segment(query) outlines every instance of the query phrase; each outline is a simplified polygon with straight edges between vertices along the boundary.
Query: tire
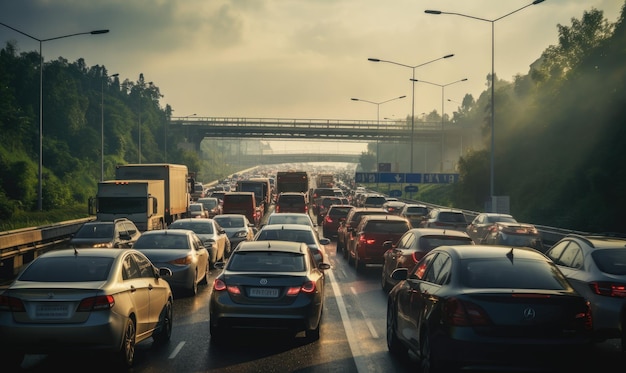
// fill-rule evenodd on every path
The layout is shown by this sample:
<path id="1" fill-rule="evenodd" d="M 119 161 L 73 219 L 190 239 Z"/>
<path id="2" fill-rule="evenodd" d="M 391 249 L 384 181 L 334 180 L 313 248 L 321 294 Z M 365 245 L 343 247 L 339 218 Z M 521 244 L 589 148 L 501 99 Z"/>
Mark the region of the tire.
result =
<path id="1" fill-rule="evenodd" d="M 320 328 L 321 322 L 319 322 L 316 328 L 311 330 L 306 330 L 305 333 L 305 337 L 309 342 L 313 342 L 319 340 L 320 336 Z"/>
<path id="2" fill-rule="evenodd" d="M 200 282 L 201 285 L 205 285 L 209 283 L 210 269 L 211 264 L 212 263 L 208 262 L 206 268 L 205 273 Z"/>
<path id="3" fill-rule="evenodd" d="M 386 329 L 386 340 L 388 349 L 390 353 L 394 355 L 399 357 L 403 357 L 407 355 L 408 349 L 400 340 L 397 335 L 396 331 L 397 325 L 397 319 L 395 313 L 395 309 L 390 301 L 387 306 Z"/>
<path id="4" fill-rule="evenodd" d="M 392 287 L 390 283 L 387 280 L 388 276 L 386 272 L 384 266 L 381 273 L 381 287 L 382 289 L 386 294 L 387 292 L 388 294 Z"/>
<path id="5" fill-rule="evenodd" d="M 196 274 L 192 280 L 192 282 L 188 288 L 187 289 L 187 293 L 189 296 L 193 296 L 197 295 L 198 291 L 198 283 L 197 278 L 198 274 L 196 270 Z"/>
<path id="6" fill-rule="evenodd" d="M 218 345 L 223 343 L 225 338 L 225 332 L 222 328 L 215 326 L 210 322 L 210 343 Z"/>
<path id="7" fill-rule="evenodd" d="M 134 360 L 136 340 L 136 327 L 134 319 L 129 318 L 126 323 L 124 331 L 123 339 L 121 348 L 117 353 L 117 359 L 122 366 L 129 368 L 133 366 Z"/>
<path id="8" fill-rule="evenodd" d="M 359 259 L 358 251 L 355 251 L 355 256 L 354 261 L 355 269 L 357 273 L 361 273 L 365 271 L 366 266 L 365 263 L 362 262 L 364 261 Z"/>
<path id="9" fill-rule="evenodd" d="M 158 329 L 153 335 L 153 340 L 158 344 L 165 344 L 170 340 L 172 331 L 173 314 L 173 310 L 171 301 L 168 301 L 161 312 Z"/>

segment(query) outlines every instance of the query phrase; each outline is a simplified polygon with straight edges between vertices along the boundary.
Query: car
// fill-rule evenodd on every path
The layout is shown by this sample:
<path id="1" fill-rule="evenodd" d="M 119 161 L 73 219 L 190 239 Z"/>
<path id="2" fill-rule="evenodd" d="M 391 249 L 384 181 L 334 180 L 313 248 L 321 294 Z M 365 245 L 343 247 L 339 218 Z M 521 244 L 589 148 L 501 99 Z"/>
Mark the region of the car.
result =
<path id="1" fill-rule="evenodd" d="M 395 215 L 389 214 L 387 215 L 367 215 L 362 218 L 356 229 L 353 249 L 348 252 L 348 256 L 349 263 L 354 263 L 357 272 L 362 271 L 368 266 L 372 265 L 379 266 L 383 264 L 383 255 L 387 249 L 385 243 L 388 242 L 395 244 L 405 232 L 411 228 L 410 223 L 405 218 Z"/>
<path id="2" fill-rule="evenodd" d="M 591 302 L 591 306 L 594 317 L 594 336 L 596 341 L 603 341 L 609 339 L 621 339 L 621 350 L 626 353 L 626 238 L 607 235 L 589 235 L 569 234 L 560 240 L 547 250 L 545 254 L 555 263 L 576 290 Z"/>
<path id="3" fill-rule="evenodd" d="M 409 350 L 416 355 L 423 371 L 438 372 L 478 369 L 482 371 L 505 371 L 509 370 L 524 371 L 548 370 L 579 371 L 577 366 L 588 353 L 591 346 L 593 324 L 592 311 L 586 298 L 578 293 L 554 263 L 542 253 L 530 248 L 514 248 L 503 246 L 471 245 L 445 245 L 434 249 L 425 255 L 412 269 L 398 268 L 392 272 L 392 277 L 399 282 L 388 293 L 386 325 L 386 338 L 388 350 L 395 355 L 404 358 Z"/>
<path id="4" fill-rule="evenodd" d="M 489 245 L 523 246 L 530 247 L 543 252 L 545 249 L 542 242 L 542 238 L 539 232 L 533 224 L 514 222 L 495 222 L 492 226 L 483 239 L 482 243 Z"/>
<path id="5" fill-rule="evenodd" d="M 209 268 L 211 269 L 217 261 L 222 261 L 229 257 L 231 250 L 231 243 L 225 230 L 220 226 L 216 220 L 212 219 L 205 219 L 183 218 L 175 221 L 170 224 L 168 229 L 185 229 L 193 231 L 201 240 L 204 246 L 208 250 L 209 256 Z"/>
<path id="6" fill-rule="evenodd" d="M 242 241 L 252 241 L 257 230 L 244 214 L 221 214 L 213 218 L 224 230 L 228 236 L 231 248 L 231 253 Z"/>
<path id="7" fill-rule="evenodd" d="M 307 198 L 306 194 L 298 192 L 282 192 L 277 196 L 275 204 L 275 213 L 308 213 L 308 207 Z"/>
<path id="8" fill-rule="evenodd" d="M 387 211 L 382 208 L 371 208 L 355 207 L 353 210 L 352 208 L 346 217 L 345 221 L 341 222 L 338 229 L 337 244 L 337 252 L 342 251 L 344 259 L 348 259 L 350 250 L 354 243 L 355 237 L 355 231 L 362 217 L 366 215 L 390 215 Z"/>
<path id="9" fill-rule="evenodd" d="M 141 233 L 135 224 L 130 220 L 126 218 L 120 218 L 113 221 L 91 221 L 85 223 L 70 237 L 69 244 L 77 248 L 91 247 L 104 248 L 131 248 Z"/>
<path id="10" fill-rule="evenodd" d="M 311 210 L 315 216 L 319 215 L 319 205 L 321 197 L 336 197 L 341 198 L 336 195 L 335 188 L 329 187 L 320 187 L 310 190 L 310 196 L 309 201 L 311 206 Z"/>
<path id="11" fill-rule="evenodd" d="M 389 247 L 383 255 L 383 267 L 381 273 L 381 287 L 387 293 L 397 282 L 391 277 L 391 273 L 398 268 L 406 268 L 410 269 L 427 253 L 438 246 L 447 245 L 469 245 L 474 243 L 466 232 L 455 230 L 431 228 L 412 228 L 405 232 L 396 244 L 388 244 Z"/>
<path id="12" fill-rule="evenodd" d="M 253 222 L 258 227 L 264 214 L 264 211 L 257 202 L 254 192 L 226 192 L 223 197 L 223 213 L 232 214 L 244 214 L 250 222 Z"/>
<path id="13" fill-rule="evenodd" d="M 172 272 L 167 268 L 157 269 L 144 254 L 131 248 L 89 248 L 63 247 L 42 254 L 26 265 L 16 278 L 0 296 L 0 359 L 3 371 L 18 371 L 25 354 L 47 354 L 88 351 L 95 351 L 108 354 L 98 361 L 99 366 L 109 360 L 109 353 L 113 353 L 115 367 L 110 367 L 112 371 L 130 368 L 134 362 L 136 344 L 151 338 L 159 345 L 170 341 L 173 323 L 172 310 L 174 300 L 168 280 Z"/>
<path id="14" fill-rule="evenodd" d="M 387 201 L 386 197 L 384 195 L 376 194 L 368 194 L 363 201 L 363 207 L 382 207 Z"/>
<path id="15" fill-rule="evenodd" d="M 316 231 L 311 226 L 299 224 L 273 224 L 263 226 L 257 233 L 254 238 L 254 241 L 265 241 L 272 240 L 287 241 L 304 242 L 312 252 L 313 256 L 317 262 L 326 262 L 326 255 L 324 250 L 324 246 L 330 244 L 330 239 L 323 237 L 319 237 Z"/>
<path id="16" fill-rule="evenodd" d="M 197 202 L 203 204 L 204 208 L 208 213 L 208 218 L 212 218 L 222 213 L 222 206 L 219 199 L 215 197 L 204 197 L 198 199 Z"/>
<path id="17" fill-rule="evenodd" d="M 465 229 L 468 234 L 476 244 L 482 244 L 487 234 L 493 227 L 494 223 L 501 222 L 517 223 L 517 221 L 511 214 L 497 213 L 479 213 Z"/>
<path id="18" fill-rule="evenodd" d="M 468 224 L 465 215 L 461 210 L 450 208 L 432 208 L 427 215 L 421 222 L 419 227 L 424 228 L 439 228 L 452 229 L 464 231 L 466 230 Z"/>
<path id="19" fill-rule="evenodd" d="M 428 206 L 422 204 L 410 203 L 406 203 L 403 207 L 399 214 L 401 216 L 407 218 L 410 222 L 413 228 L 418 228 L 423 219 L 423 218 L 427 216 L 430 210 Z"/>
<path id="20" fill-rule="evenodd" d="M 207 210 L 204 209 L 204 205 L 201 203 L 194 202 L 196 203 L 190 203 L 189 206 L 189 214 L 191 218 L 208 218 L 209 215 Z"/>
<path id="21" fill-rule="evenodd" d="M 324 196 L 319 198 L 318 197 L 316 218 L 318 224 L 321 224 L 330 206 L 335 205 L 344 204 L 348 201 L 342 197 L 332 196 Z"/>
<path id="22" fill-rule="evenodd" d="M 220 202 L 220 204 L 224 205 L 223 204 L 223 202 L 225 193 L 232 191 L 230 189 L 225 191 L 225 188 L 222 190 L 216 190 L 211 192 L 208 196 L 209 197 L 217 198 Z"/>
<path id="23" fill-rule="evenodd" d="M 279 224 L 301 224 L 309 226 L 316 230 L 317 225 L 313 221 L 308 213 L 285 213 L 287 212 L 280 213 L 275 212 L 269 215 L 264 225 Z"/>
<path id="24" fill-rule="evenodd" d="M 347 204 L 341 204 L 337 205 L 331 205 L 328 210 L 322 222 L 322 227 L 323 235 L 331 240 L 335 239 L 336 240 L 338 236 L 338 230 L 340 223 L 345 220 L 349 212 L 355 206 Z"/>
<path id="25" fill-rule="evenodd" d="M 282 330 L 295 334 L 304 331 L 306 340 L 314 341 L 319 339 L 325 296 L 325 278 L 324 271 L 330 268 L 330 264 L 316 262 L 306 244 L 293 241 L 250 241 L 241 243 L 227 262 L 219 262 L 218 267 L 224 269 L 214 280 L 209 303 L 209 326 L 212 344 L 221 344 L 231 333 L 233 328 L 263 328 L 271 330 Z"/>
<path id="26" fill-rule="evenodd" d="M 183 293 L 188 296 L 195 296 L 198 292 L 198 285 L 208 284 L 210 269 L 209 252 L 198 235 L 191 230 L 185 229 L 163 229 L 144 232 L 133 247 L 146 255 L 155 266 L 169 268 L 173 275 L 167 278 L 174 292 Z"/>
<path id="27" fill-rule="evenodd" d="M 387 199 L 387 200 L 381 207 L 388 211 L 388 213 L 396 215 L 400 215 L 400 213 L 402 209 L 406 204 L 405 202 L 397 200 L 391 200 Z"/>

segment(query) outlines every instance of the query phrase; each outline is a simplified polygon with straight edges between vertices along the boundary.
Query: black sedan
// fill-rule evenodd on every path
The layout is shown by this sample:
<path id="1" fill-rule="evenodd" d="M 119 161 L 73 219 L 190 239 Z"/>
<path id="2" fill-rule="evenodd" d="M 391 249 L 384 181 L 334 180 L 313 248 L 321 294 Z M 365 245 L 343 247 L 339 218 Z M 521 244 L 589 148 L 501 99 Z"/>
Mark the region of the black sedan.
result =
<path id="1" fill-rule="evenodd" d="M 210 325 L 211 343 L 221 343 L 234 328 L 266 329 L 281 330 L 295 334 L 304 331 L 307 339 L 311 341 L 319 339 L 321 318 L 324 305 L 324 270 L 331 268 L 328 263 L 316 263 L 306 244 L 301 242 L 281 241 L 244 241 L 233 252 L 227 263 L 218 262 L 215 267 L 223 269 L 214 281 L 210 302 Z"/>
<path id="2" fill-rule="evenodd" d="M 440 246 L 427 254 L 410 270 L 404 268 L 396 269 L 391 275 L 400 282 L 389 292 L 387 312 L 387 344 L 390 352 L 403 356 L 409 350 L 418 356 L 423 372 L 447 372 L 457 368 L 472 368 L 506 370 L 522 369 L 527 370 L 564 368 L 564 364 L 572 366 L 591 349 L 593 324 L 589 303 L 574 290 L 552 261 L 538 251 L 528 248 L 476 245 Z"/>

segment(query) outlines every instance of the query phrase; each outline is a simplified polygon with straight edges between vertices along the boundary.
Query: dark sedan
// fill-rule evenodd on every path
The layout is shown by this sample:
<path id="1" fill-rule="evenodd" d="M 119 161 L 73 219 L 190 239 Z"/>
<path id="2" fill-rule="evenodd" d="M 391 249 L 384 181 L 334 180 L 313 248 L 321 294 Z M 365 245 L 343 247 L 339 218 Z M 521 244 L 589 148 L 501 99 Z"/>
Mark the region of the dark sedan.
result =
<path id="1" fill-rule="evenodd" d="M 472 368 L 506 370 L 562 369 L 573 368 L 592 346 L 593 323 L 589 302 L 574 289 L 552 261 L 538 251 L 528 248 L 514 248 L 501 246 L 464 245 L 460 246 L 442 246 L 431 251 L 410 270 L 404 268 L 396 269 L 391 276 L 400 281 L 389 293 L 387 311 L 387 343 L 389 351 L 400 356 L 410 351 L 416 354 L 424 372 L 448 372 L 458 368 L 468 369 Z"/>
<path id="2" fill-rule="evenodd" d="M 252 241 L 241 243 L 231 256 L 227 263 L 218 262 L 216 267 L 223 270 L 214 281 L 210 302 L 210 325 L 211 343 L 219 343 L 229 336 L 232 328 L 263 328 L 288 331 L 295 334 L 304 331 L 306 338 L 312 341 L 319 339 L 321 318 L 324 305 L 324 275 L 323 271 L 331 267 L 328 263 L 316 263 L 306 244 L 301 242 L 281 241 Z"/>

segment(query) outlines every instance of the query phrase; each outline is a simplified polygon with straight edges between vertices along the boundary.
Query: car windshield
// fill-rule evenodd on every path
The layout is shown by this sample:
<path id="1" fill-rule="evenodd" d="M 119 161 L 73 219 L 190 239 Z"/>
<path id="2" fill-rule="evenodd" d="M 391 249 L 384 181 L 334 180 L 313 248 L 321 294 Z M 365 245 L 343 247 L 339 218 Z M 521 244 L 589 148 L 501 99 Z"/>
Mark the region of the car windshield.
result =
<path id="1" fill-rule="evenodd" d="M 169 229 L 186 229 L 194 231 L 197 234 L 213 234 L 214 232 L 213 225 L 209 223 L 197 222 L 181 222 L 177 221 L 170 224 Z M 203 219 L 195 219 L 198 220 L 205 220 Z"/>
<path id="2" fill-rule="evenodd" d="M 17 280 L 21 281 L 48 282 L 74 282 L 97 281 L 102 281 L 106 280 L 113 262 L 113 258 L 105 257 L 87 257 L 78 255 L 70 257 L 63 257 L 41 258 L 32 262 L 22 273 Z"/>
<path id="3" fill-rule="evenodd" d="M 114 229 L 113 224 L 90 224 L 88 225 L 84 225 L 75 233 L 75 238 L 109 238 L 113 236 L 113 231 Z"/>
<path id="4" fill-rule="evenodd" d="M 268 220 L 267 224 L 296 224 L 311 225 L 311 221 L 306 215 L 304 216 L 285 215 L 278 213 L 270 216 Z"/>
<path id="5" fill-rule="evenodd" d="M 223 217 L 217 216 L 213 219 L 223 228 L 240 228 L 244 227 L 244 219 L 240 217 L 239 218 L 235 217 Z"/>
<path id="6" fill-rule="evenodd" d="M 201 211 L 203 208 L 203 206 L 201 205 L 191 204 L 190 207 L 190 211 Z"/>
<path id="7" fill-rule="evenodd" d="M 439 246 L 446 245 L 471 245 L 473 242 L 470 237 L 460 237 L 438 236 L 422 236 L 419 243 L 419 247 L 433 249 Z"/>
<path id="8" fill-rule="evenodd" d="M 261 230 L 258 235 L 256 239 L 257 241 L 276 240 L 283 241 L 302 242 L 308 244 L 306 245 L 316 244 L 315 237 L 311 231 L 297 230 L 284 230 L 272 229 L 270 230 Z"/>
<path id="9" fill-rule="evenodd" d="M 556 273 L 560 273 L 547 261 L 532 260 L 528 260 L 516 258 L 512 260 L 506 258 L 488 259 L 466 259 L 461 262 L 461 267 L 460 280 L 463 285 L 472 288 L 493 288 L 526 289 L 564 290 L 570 288 L 565 278 Z"/>
<path id="10" fill-rule="evenodd" d="M 186 236 L 181 235 L 167 234 L 143 234 L 132 247 L 140 250 L 145 249 L 189 249 L 187 242 Z"/>
<path id="11" fill-rule="evenodd" d="M 439 215 L 439 220 L 443 222 L 465 223 L 466 221 L 465 217 L 463 213 L 449 212 L 441 212 Z"/>
<path id="12" fill-rule="evenodd" d="M 591 255 L 596 264 L 601 271 L 607 273 L 614 275 L 626 275 L 626 249 L 609 249 L 607 250 L 594 250 Z"/>
<path id="13" fill-rule="evenodd" d="M 271 272 L 300 272 L 305 270 L 304 255 L 297 253 L 275 252 L 258 251 L 244 252 L 235 251 L 229 260 L 227 269 L 231 271 L 248 271 Z"/>

